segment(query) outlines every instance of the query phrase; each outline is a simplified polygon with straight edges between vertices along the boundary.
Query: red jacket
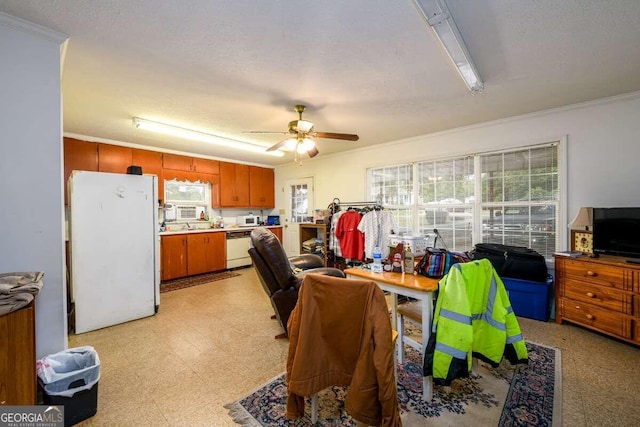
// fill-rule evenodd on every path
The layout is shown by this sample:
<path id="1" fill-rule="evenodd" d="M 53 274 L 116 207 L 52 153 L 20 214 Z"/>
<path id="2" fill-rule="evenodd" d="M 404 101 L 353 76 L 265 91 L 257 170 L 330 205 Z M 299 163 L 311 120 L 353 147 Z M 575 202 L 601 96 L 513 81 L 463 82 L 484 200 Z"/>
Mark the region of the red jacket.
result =
<path id="1" fill-rule="evenodd" d="M 331 385 L 350 386 L 345 401 L 346 410 L 353 418 L 369 425 L 401 426 L 394 369 L 394 349 L 389 314 L 383 291 L 372 281 L 339 278 L 316 274 L 307 274 L 300 289 L 297 303 L 288 321 L 289 347 L 287 362 L 287 382 L 288 386 L 287 417 L 294 419 L 304 415 L 304 396 L 310 396 Z"/>

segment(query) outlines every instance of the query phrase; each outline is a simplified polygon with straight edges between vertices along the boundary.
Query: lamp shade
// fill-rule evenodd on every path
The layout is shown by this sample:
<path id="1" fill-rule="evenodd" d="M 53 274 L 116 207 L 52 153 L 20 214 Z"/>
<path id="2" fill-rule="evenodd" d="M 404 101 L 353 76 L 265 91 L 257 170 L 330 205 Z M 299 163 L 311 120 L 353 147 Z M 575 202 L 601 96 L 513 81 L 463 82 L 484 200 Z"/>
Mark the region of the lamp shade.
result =
<path id="1" fill-rule="evenodd" d="M 593 225 L 593 209 L 589 207 L 581 207 L 578 212 L 576 216 L 573 220 L 569 225 L 569 229 L 590 230 Z"/>

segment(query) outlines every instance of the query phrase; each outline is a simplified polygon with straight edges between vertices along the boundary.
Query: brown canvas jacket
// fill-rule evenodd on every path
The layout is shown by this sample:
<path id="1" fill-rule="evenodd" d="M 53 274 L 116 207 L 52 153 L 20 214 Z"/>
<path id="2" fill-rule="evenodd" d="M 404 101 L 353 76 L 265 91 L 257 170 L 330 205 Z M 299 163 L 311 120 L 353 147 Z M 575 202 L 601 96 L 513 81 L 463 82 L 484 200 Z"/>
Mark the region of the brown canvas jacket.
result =
<path id="1" fill-rule="evenodd" d="M 289 349 L 287 361 L 287 382 L 288 386 L 287 417 L 293 419 L 304 416 L 304 396 L 310 396 L 331 385 L 350 386 L 345 401 L 346 411 L 355 419 L 369 425 L 401 426 L 394 370 L 394 351 L 388 310 L 383 292 L 373 281 L 346 279 L 308 273 L 300 289 L 297 303 L 288 322 L 289 340 Z"/>

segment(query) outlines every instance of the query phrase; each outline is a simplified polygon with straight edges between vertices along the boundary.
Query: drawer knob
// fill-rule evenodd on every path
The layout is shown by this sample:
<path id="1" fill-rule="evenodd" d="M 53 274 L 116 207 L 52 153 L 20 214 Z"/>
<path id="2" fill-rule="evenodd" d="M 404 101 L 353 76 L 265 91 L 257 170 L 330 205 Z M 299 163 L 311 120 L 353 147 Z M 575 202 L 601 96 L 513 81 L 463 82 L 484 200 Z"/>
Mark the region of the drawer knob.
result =
<path id="1" fill-rule="evenodd" d="M 593 271 L 590 270 L 585 273 L 589 276 L 592 276 L 593 277 L 597 275 L 597 273 Z"/>
<path id="2" fill-rule="evenodd" d="M 586 294 L 589 298 L 593 298 L 596 296 L 591 292 L 587 292 Z"/>
<path id="3" fill-rule="evenodd" d="M 587 319 L 592 320 L 594 319 L 594 316 L 592 314 L 588 314 L 586 315 Z"/>

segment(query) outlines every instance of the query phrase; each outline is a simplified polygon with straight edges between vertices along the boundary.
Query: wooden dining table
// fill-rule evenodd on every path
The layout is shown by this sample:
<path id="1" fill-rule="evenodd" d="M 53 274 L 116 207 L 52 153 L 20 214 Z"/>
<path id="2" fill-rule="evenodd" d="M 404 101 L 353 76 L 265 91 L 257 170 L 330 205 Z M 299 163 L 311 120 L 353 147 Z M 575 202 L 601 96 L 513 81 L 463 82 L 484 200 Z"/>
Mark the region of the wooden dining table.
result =
<path id="1" fill-rule="evenodd" d="M 421 353 L 424 359 L 425 353 L 430 334 L 432 312 L 433 310 L 433 294 L 438 288 L 439 279 L 429 278 L 421 275 L 390 272 L 374 273 L 369 269 L 355 268 L 348 268 L 343 271 L 349 277 L 370 280 L 374 282 L 384 291 L 388 292 L 390 296 L 391 322 L 393 330 L 398 330 L 398 324 L 397 307 L 398 301 L 397 296 L 400 295 L 416 299 L 420 302 L 422 317 L 422 346 Z M 433 390 L 431 377 L 423 377 L 423 400 L 428 401 L 432 399 Z M 403 345 L 402 340 L 398 340 L 398 346 Z"/>

